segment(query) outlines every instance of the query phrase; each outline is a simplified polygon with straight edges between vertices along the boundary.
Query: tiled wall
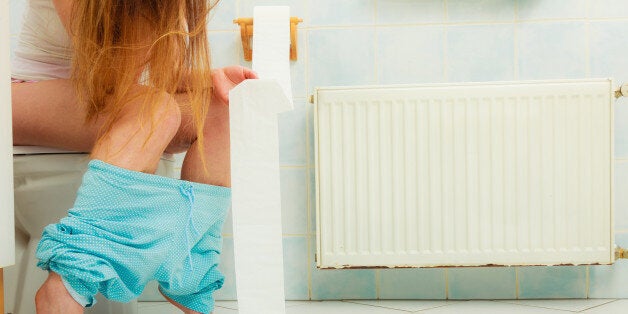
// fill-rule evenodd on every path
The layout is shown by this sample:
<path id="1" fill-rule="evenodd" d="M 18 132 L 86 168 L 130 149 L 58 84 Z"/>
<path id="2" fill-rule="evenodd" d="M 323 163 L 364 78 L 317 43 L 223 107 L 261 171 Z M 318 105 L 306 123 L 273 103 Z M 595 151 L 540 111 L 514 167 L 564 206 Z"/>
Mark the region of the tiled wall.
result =
<path id="1" fill-rule="evenodd" d="M 479 268 L 361 270 L 317 270 L 313 259 L 315 248 L 315 220 L 313 156 L 313 109 L 307 98 L 315 86 L 338 85 L 416 83 L 602 77 L 613 77 L 619 82 L 628 82 L 628 0 L 291 0 L 221 0 L 210 26 L 214 65 L 251 64 L 243 61 L 238 27 L 231 22 L 236 17 L 252 16 L 253 5 L 290 5 L 293 15 L 305 19 L 299 26 L 299 60 L 291 64 L 295 110 L 280 116 L 280 147 L 286 296 L 290 299 L 402 299 L 595 298 L 628 298 L 628 287 L 624 284 L 628 274 L 628 262 L 622 260 L 611 266 Z M 615 113 L 615 225 L 617 245 L 628 247 L 628 181 L 628 100 L 617 102 Z M 226 275 L 225 286 L 215 295 L 219 299 L 236 299 L 233 260 L 233 244 L 229 220 L 224 230 L 225 238 L 221 269 Z M 160 298 L 148 288 L 142 299 Z M 25 0 L 11 0 L 18 4 Z"/>

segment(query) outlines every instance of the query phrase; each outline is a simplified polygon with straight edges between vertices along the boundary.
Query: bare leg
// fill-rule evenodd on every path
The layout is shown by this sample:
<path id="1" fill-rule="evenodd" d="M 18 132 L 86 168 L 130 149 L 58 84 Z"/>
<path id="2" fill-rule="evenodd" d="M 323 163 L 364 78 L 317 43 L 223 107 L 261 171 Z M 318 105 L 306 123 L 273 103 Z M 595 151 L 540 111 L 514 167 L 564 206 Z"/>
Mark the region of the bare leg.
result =
<path id="1" fill-rule="evenodd" d="M 141 172 L 154 173 L 162 154 L 177 132 L 181 121 L 179 108 L 173 97 L 164 93 L 159 96 L 160 104 L 157 108 L 154 116 L 142 115 L 141 108 L 144 102 L 143 98 L 138 98 L 128 103 L 121 114 L 120 118 L 114 124 L 109 132 L 95 144 L 91 152 L 92 157 L 123 168 Z M 155 129 L 151 130 L 151 123 L 158 125 Z"/>
<path id="2" fill-rule="evenodd" d="M 72 298 L 66 289 L 59 275 L 53 272 L 50 272 L 48 278 L 36 294 L 36 309 L 38 314 L 66 314 L 83 313 L 83 307 Z"/>
<path id="3" fill-rule="evenodd" d="M 204 154 L 207 172 L 204 171 L 201 155 L 200 146 L 196 141 L 192 144 L 187 153 L 184 160 L 181 174 L 181 178 L 186 180 L 221 186 L 230 187 L 231 183 L 230 174 L 230 145 L 229 122 L 229 107 L 220 104 L 210 105 L 204 129 Z"/>
<path id="4" fill-rule="evenodd" d="M 128 103 L 121 114 L 120 119 L 116 121 L 109 133 L 95 144 L 92 151 L 92 157 L 117 166 L 132 170 L 153 173 L 164 150 L 177 132 L 180 122 L 179 106 L 170 95 L 164 94 L 159 97 L 161 104 L 153 119 L 158 122 L 160 128 L 150 131 L 151 118 L 140 114 L 140 108 L 144 101 L 140 98 Z M 66 306 L 73 302 L 78 305 L 67 292 L 58 275 L 51 273 L 48 279 L 42 286 L 37 294 L 36 301 L 38 312 L 45 313 L 82 313 L 82 308 L 79 304 L 80 311 L 72 312 L 67 311 Z M 60 312 L 56 309 L 66 309 Z M 147 120 L 141 121 L 142 118 Z"/>
<path id="5" fill-rule="evenodd" d="M 170 95 L 163 95 L 163 109 L 155 114 L 160 126 L 150 134 L 150 128 L 142 128 L 138 122 L 138 106 L 129 105 L 106 138 L 102 139 L 95 144 L 103 119 L 98 120 L 91 124 L 84 124 L 84 109 L 78 105 L 70 82 L 66 80 L 53 80 L 36 83 L 12 84 L 13 102 L 13 128 L 14 144 L 51 146 L 80 151 L 92 152 L 93 157 L 124 168 L 151 173 L 155 170 L 160 157 L 164 150 L 171 152 L 184 151 L 195 138 L 190 115 L 180 115 L 180 111 L 187 112 L 185 95 L 176 95 L 177 102 Z M 229 133 L 228 106 L 219 104 L 210 106 L 204 130 L 205 141 L 204 153 L 208 171 L 204 172 L 198 143 L 192 143 L 184 162 L 181 178 L 192 181 L 230 187 Z M 56 289 L 61 289 L 69 296 L 63 285 L 59 286 L 55 281 L 47 280 L 40 289 L 41 293 L 40 302 L 55 301 L 44 297 L 52 294 L 46 291 L 56 291 L 54 295 L 61 293 Z M 176 306 L 185 311 L 191 311 L 170 300 Z M 147 127 L 151 121 L 142 121 Z"/>
<path id="6" fill-rule="evenodd" d="M 231 187 L 229 114 L 228 99 L 229 90 L 244 80 L 257 78 L 257 74 L 250 70 L 243 67 L 229 67 L 213 73 L 215 91 L 209 110 L 204 127 L 204 142 L 202 155 L 205 156 L 205 163 L 207 171 L 203 171 L 204 169 L 201 157 L 201 147 L 198 143 L 190 141 L 192 144 L 188 151 L 182 167 L 182 178 L 187 180 L 216 185 Z M 184 121 L 189 121 L 189 119 L 184 119 Z"/>
<path id="7" fill-rule="evenodd" d="M 13 141 L 14 145 L 35 145 L 55 147 L 86 152 L 90 152 L 96 140 L 98 131 L 102 124 L 100 120 L 92 124 L 84 124 L 85 111 L 77 102 L 70 81 L 61 79 L 30 83 L 12 83 L 12 89 Z"/>
<path id="8" fill-rule="evenodd" d="M 175 306 L 186 314 L 202 314 L 202 313 L 194 311 L 183 306 L 173 300 L 164 294 L 158 289 L 158 290 L 163 297 L 169 302 Z"/>
<path id="9" fill-rule="evenodd" d="M 13 140 L 14 145 L 31 145 L 46 146 L 85 152 L 91 152 L 98 136 L 99 131 L 105 120 L 104 116 L 91 123 L 85 123 L 85 109 L 78 104 L 73 88 L 69 80 L 57 79 L 32 83 L 12 83 L 12 92 Z M 194 138 L 191 134 L 195 131 L 191 128 L 183 128 L 170 143 L 166 150 L 172 153 L 183 152 L 187 149 Z M 178 104 L 183 107 L 187 105 L 184 97 L 178 97 L 182 102 Z M 182 121 L 181 125 L 190 125 L 190 121 Z M 188 114 L 182 118 L 190 118 Z"/>

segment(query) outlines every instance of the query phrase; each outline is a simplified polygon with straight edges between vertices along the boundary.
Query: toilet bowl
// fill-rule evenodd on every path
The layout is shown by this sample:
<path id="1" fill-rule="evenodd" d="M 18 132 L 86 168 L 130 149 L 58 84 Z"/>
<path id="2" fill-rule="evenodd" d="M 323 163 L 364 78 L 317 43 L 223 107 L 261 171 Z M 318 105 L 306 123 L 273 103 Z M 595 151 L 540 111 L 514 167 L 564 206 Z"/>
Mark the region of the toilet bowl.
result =
<path id="1" fill-rule="evenodd" d="M 44 227 L 61 219 L 73 205 L 79 187 L 89 159 L 88 154 L 34 146 L 13 146 L 16 243 L 16 265 L 5 268 L 5 303 L 7 313 L 20 314 L 28 314 L 35 313 L 34 298 L 37 290 L 47 277 L 47 272 L 36 267 L 35 251 Z M 97 303 L 94 307 L 86 309 L 85 313 L 96 314 L 130 314 L 137 313 L 137 302 L 123 303 L 111 302 L 97 294 Z M 172 155 L 163 155 L 156 174 L 172 177 L 174 170 L 174 159 Z"/>

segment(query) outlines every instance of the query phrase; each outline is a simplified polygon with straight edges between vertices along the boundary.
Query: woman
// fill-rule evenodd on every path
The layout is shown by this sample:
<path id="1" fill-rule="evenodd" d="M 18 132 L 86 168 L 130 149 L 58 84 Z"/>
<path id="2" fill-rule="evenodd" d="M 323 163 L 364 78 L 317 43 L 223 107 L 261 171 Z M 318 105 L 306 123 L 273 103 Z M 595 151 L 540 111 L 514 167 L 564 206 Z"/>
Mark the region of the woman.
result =
<path id="1" fill-rule="evenodd" d="M 38 250 L 39 266 L 51 272 L 36 296 L 38 313 L 80 313 L 94 302 L 93 295 L 98 291 L 115 300 L 127 301 L 139 294 L 148 280 L 157 279 L 160 283 L 160 290 L 168 300 L 187 313 L 209 312 L 213 307 L 212 292 L 222 284 L 222 279 L 216 268 L 220 231 L 229 202 L 230 171 L 229 159 L 228 91 L 243 80 L 257 77 L 254 72 L 241 67 L 231 67 L 210 71 L 208 46 L 205 25 L 211 7 L 205 0 L 29 0 L 29 8 L 14 59 L 12 91 L 14 145 L 37 145 L 91 152 L 92 159 L 74 208 L 60 223 L 46 227 Z M 180 178 L 192 183 L 171 182 L 152 175 L 162 154 L 186 152 Z M 165 219 L 160 226 L 144 225 Z M 139 202 L 150 203 L 131 210 Z"/>

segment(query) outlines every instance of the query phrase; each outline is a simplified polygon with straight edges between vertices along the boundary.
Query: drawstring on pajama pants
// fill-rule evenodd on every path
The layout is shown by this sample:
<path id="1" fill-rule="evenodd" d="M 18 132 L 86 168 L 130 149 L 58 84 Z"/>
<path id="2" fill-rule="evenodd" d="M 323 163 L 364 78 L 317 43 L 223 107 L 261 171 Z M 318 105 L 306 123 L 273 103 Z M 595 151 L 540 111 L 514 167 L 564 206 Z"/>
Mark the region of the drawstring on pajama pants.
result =
<path id="1" fill-rule="evenodd" d="M 187 198 L 189 204 L 188 211 L 188 216 L 186 229 L 185 234 L 186 241 L 187 245 L 188 259 L 190 267 L 193 271 L 192 257 L 191 255 L 192 245 L 190 237 L 198 237 L 198 232 L 195 227 L 193 220 L 194 191 L 193 185 L 184 184 L 180 186 L 181 194 Z"/>

